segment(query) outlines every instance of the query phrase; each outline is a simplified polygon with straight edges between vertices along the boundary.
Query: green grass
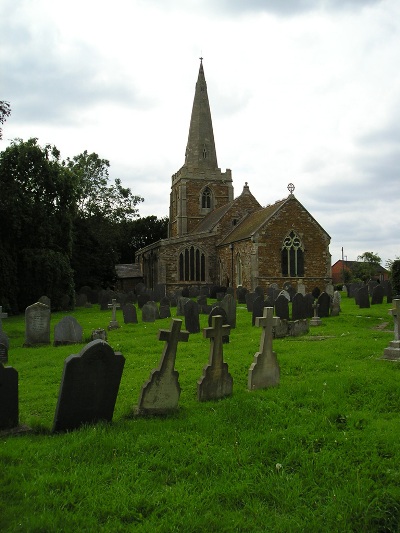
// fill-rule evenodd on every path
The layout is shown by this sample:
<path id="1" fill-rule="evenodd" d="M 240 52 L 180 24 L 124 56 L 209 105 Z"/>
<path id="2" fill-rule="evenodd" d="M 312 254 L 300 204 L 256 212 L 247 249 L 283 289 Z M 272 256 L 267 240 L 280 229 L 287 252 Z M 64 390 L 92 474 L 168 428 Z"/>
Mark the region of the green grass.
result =
<path id="1" fill-rule="evenodd" d="M 209 342 L 199 334 L 190 336 L 188 343 L 179 343 L 176 364 L 182 388 L 179 411 L 171 417 L 141 419 L 131 417 L 142 386 L 159 362 L 163 344 L 157 340 L 158 328 L 169 328 L 170 318 L 151 324 L 129 324 L 109 333 L 108 344 L 125 355 L 126 361 L 112 424 L 100 424 L 64 434 L 51 434 L 64 359 L 83 346 L 24 348 L 24 316 L 6 318 L 2 324 L 10 339 L 9 364 L 19 371 L 20 422 L 33 428 L 32 434 L 0 437 L 0 531 L 53 532 L 85 531 L 118 532 L 391 532 L 400 531 L 400 364 L 379 359 L 393 337 L 393 322 L 386 303 L 362 310 L 343 295 L 341 316 L 323 319 L 323 324 L 302 337 L 274 340 L 274 346 L 281 368 L 281 384 L 275 389 L 247 391 L 247 372 L 259 347 L 260 329 L 251 326 L 251 316 L 242 305 L 238 310 L 238 327 L 231 332 L 230 343 L 224 346 L 224 357 L 234 381 L 234 396 L 215 402 L 197 402 L 197 383 L 208 360 Z M 86 339 L 93 328 L 106 327 L 112 314 L 94 309 L 79 309 L 73 313 L 83 327 Z M 52 330 L 63 314 L 52 314 Z M 206 316 L 202 316 L 202 328 L 207 326 Z M 386 321 L 387 328 L 376 329 Z M 122 324 L 122 312 L 116 314 Z"/>

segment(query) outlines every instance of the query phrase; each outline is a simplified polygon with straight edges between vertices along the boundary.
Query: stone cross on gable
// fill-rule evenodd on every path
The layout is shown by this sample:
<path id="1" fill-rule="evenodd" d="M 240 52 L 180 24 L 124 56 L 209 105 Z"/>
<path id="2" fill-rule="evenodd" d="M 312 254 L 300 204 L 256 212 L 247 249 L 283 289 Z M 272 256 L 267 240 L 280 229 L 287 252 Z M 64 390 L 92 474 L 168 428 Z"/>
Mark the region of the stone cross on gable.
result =
<path id="1" fill-rule="evenodd" d="M 223 317 L 219 315 L 212 316 L 212 326 L 203 330 L 203 336 L 210 339 L 210 345 L 209 364 L 203 370 L 203 375 L 198 382 L 198 401 L 215 400 L 232 394 L 233 386 L 233 380 L 228 371 L 228 366 L 223 360 L 223 337 L 229 336 L 231 327 L 228 325 L 223 325 Z"/>
<path id="2" fill-rule="evenodd" d="M 116 299 L 112 299 L 112 301 L 108 306 L 109 309 L 112 309 L 112 319 L 109 324 L 108 329 L 117 329 L 120 327 L 118 322 L 116 319 L 116 309 L 121 307 L 119 303 L 118 303 Z"/>
<path id="3" fill-rule="evenodd" d="M 3 318 L 7 318 L 8 316 L 8 314 L 7 313 L 3 313 L 2 310 L 2 306 L 0 306 L 0 331 L 2 331 L 2 320 Z"/>
<path id="4" fill-rule="evenodd" d="M 136 410 L 136 414 L 142 415 L 149 414 L 166 414 L 177 409 L 180 394 L 179 373 L 174 368 L 178 343 L 180 341 L 187 342 L 189 337 L 189 332 L 185 331 L 181 331 L 182 320 L 176 319 L 172 319 L 171 330 L 159 330 L 158 339 L 165 342 L 161 360 L 158 368 L 152 371 L 149 380 L 143 385 Z"/>
<path id="5" fill-rule="evenodd" d="M 393 317 L 394 323 L 394 338 L 395 342 L 400 340 L 400 335 L 399 337 L 400 331 L 399 327 L 400 313 L 400 299 L 394 299 L 393 302 L 393 308 L 389 310 L 389 315 L 390 313 Z"/>
<path id="6" fill-rule="evenodd" d="M 279 324 L 281 318 L 273 316 L 273 307 L 265 307 L 263 311 L 263 317 L 256 317 L 255 325 L 262 328 L 259 351 L 255 354 L 253 362 L 249 369 L 248 378 L 248 388 L 251 390 L 279 385 L 280 371 L 279 366 L 275 352 L 272 351 L 273 328 Z"/>

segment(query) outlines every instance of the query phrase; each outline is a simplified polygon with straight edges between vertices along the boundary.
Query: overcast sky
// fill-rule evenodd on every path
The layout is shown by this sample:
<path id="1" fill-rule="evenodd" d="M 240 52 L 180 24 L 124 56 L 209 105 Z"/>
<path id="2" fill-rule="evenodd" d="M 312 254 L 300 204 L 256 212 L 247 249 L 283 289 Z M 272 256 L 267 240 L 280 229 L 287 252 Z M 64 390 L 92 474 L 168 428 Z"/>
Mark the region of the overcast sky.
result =
<path id="1" fill-rule="evenodd" d="M 0 150 L 4 150 L 12 139 L 37 137 L 42 145 L 49 143 L 59 148 L 63 159 L 89 150 L 110 161 L 110 178 L 120 178 L 123 184 L 146 201 L 140 205 L 140 215 L 168 216 L 171 177 L 183 164 L 200 55 L 202 56 L 211 109 L 219 167 L 232 169 L 235 196 L 240 194 L 246 181 L 262 206 L 288 196 L 287 184 L 295 184 L 295 195 L 331 236 L 332 264 L 344 255 L 350 261 L 366 251 L 377 253 L 384 261 L 400 256 L 399 210 L 400 205 L 400 0 L 112 0 L 2 0 L 0 4 L 0 100 L 9 100 L 13 113 L 4 125 Z"/>

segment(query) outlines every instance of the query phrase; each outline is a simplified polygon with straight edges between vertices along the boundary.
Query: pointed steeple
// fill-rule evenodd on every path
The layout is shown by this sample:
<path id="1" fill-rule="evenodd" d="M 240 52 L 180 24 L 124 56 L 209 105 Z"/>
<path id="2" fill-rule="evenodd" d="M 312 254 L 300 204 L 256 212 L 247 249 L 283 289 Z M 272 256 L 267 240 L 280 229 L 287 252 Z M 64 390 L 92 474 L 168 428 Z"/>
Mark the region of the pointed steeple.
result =
<path id="1" fill-rule="evenodd" d="M 218 168 L 210 108 L 202 60 L 204 58 L 200 58 L 200 65 L 198 77 L 196 85 L 188 139 L 185 156 L 185 166 L 189 168 L 197 168 L 213 170 Z"/>

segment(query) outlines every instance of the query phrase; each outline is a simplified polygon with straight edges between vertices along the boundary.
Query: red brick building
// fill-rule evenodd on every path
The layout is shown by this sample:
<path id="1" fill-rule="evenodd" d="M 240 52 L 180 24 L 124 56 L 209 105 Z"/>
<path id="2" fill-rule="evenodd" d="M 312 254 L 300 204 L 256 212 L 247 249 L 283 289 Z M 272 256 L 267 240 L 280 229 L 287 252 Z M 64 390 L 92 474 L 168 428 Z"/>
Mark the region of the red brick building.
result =
<path id="1" fill-rule="evenodd" d="M 287 186 L 291 193 L 285 198 L 263 208 L 255 198 L 246 182 L 239 197 L 234 199 L 231 170 L 223 171 L 218 167 L 210 109 L 203 65 L 201 60 L 195 92 L 184 165 L 172 176 L 170 199 L 169 237 L 139 250 L 136 256 L 141 267 L 145 284 L 151 288 L 158 283 L 165 283 L 168 290 L 190 286 L 212 285 L 235 286 L 242 285 L 251 290 L 260 285 L 266 288 L 272 283 L 277 283 L 280 288 L 287 281 L 295 286 L 301 280 L 309 291 L 318 285 L 322 290 L 331 280 L 331 257 L 329 251 L 330 237 L 293 194 L 294 186 Z"/>
<path id="2" fill-rule="evenodd" d="M 360 262 L 355 261 L 339 260 L 332 266 L 332 284 L 340 284 L 344 282 L 345 273 L 351 273 L 353 267 Z M 389 280 L 389 271 L 383 267 L 379 265 L 373 277 L 375 280 L 380 282 Z"/>

